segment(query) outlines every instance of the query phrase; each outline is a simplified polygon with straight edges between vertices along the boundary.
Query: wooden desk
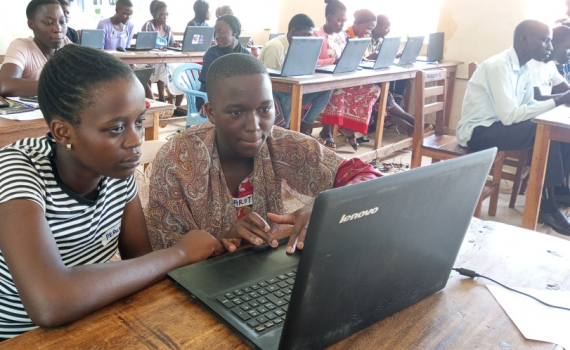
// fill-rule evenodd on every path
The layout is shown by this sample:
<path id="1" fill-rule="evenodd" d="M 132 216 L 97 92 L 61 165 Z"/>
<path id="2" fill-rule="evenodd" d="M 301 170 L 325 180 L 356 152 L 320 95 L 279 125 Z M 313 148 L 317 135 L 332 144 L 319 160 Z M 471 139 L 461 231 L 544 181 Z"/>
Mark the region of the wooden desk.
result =
<path id="1" fill-rule="evenodd" d="M 113 50 L 104 50 L 107 52 L 129 64 L 149 64 L 172 63 L 198 63 L 203 61 L 204 52 L 181 52 L 169 50 L 161 51 L 162 50 L 120 52 Z"/>
<path id="2" fill-rule="evenodd" d="M 384 111 L 386 106 L 387 94 L 390 82 L 403 79 L 415 79 L 415 73 L 419 70 L 442 68 L 446 68 L 448 72 L 448 89 L 446 95 L 446 119 L 448 123 L 453 101 L 457 67 L 464 62 L 450 61 L 441 61 L 438 65 L 423 63 L 417 63 L 408 67 L 399 67 L 393 66 L 387 69 L 372 70 L 364 69 L 349 73 L 337 74 L 316 73 L 310 76 L 298 77 L 271 77 L 273 90 L 287 92 L 292 94 L 292 102 L 290 130 L 300 131 L 302 103 L 303 94 L 340 88 L 344 88 L 361 85 L 382 83 L 382 91 L 379 110 Z M 374 150 L 365 154 L 359 154 L 359 158 L 366 161 L 375 159 L 383 154 L 381 150 L 384 118 L 379 118 L 375 139 Z M 399 142 L 401 148 L 396 148 L 392 145 L 386 148 L 386 152 L 411 146 L 411 138 Z"/>
<path id="3" fill-rule="evenodd" d="M 87 349 L 249 349 L 239 338 L 169 281 L 165 280 L 149 288 L 115 303 L 74 323 L 54 330 L 37 329 L 0 344 L 0 349 Z M 445 289 L 402 311 L 385 319 L 334 345 L 331 349 L 524 349 L 562 349 L 552 344 L 525 340 L 485 286 L 486 282 L 468 279 L 453 272 Z M 557 238 L 511 226 L 474 219 L 461 249 L 456 265 L 471 269 L 514 287 L 545 289 L 549 285 L 559 285 L 561 290 L 570 288 L 570 243 Z"/>
<path id="4" fill-rule="evenodd" d="M 550 141 L 558 141 L 570 143 L 570 106 L 566 105 L 561 105 L 533 119 L 533 122 L 537 123 L 537 128 L 530 174 L 527 191 L 522 226 L 527 229 L 536 230 L 538 215 L 540 206 L 542 189 L 544 181 L 547 162 L 550 145 Z"/>
<path id="5" fill-rule="evenodd" d="M 26 137 L 39 137 L 44 136 L 49 131 L 46 123 L 44 119 L 39 119 L 27 121 L 16 121 L 3 118 L 0 117 L 0 148 Z M 156 101 L 149 100 L 151 106 L 148 110 L 143 125 L 145 129 L 145 140 L 157 140 L 158 138 L 160 120 L 172 116 L 175 109 L 174 105 Z"/>

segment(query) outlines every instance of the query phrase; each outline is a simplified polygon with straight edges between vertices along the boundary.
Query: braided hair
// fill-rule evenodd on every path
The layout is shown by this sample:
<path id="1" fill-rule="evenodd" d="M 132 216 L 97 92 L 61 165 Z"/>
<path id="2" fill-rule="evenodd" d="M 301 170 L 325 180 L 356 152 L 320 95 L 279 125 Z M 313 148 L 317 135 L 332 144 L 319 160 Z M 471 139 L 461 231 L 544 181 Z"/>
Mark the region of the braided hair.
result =
<path id="1" fill-rule="evenodd" d="M 41 6 L 54 4 L 56 5 L 60 5 L 60 2 L 57 0 L 31 0 L 27 6 L 26 11 L 26 15 L 28 20 L 33 20 L 38 10 Z"/>
<path id="2" fill-rule="evenodd" d="M 135 80 L 135 76 L 130 67 L 119 59 L 103 51 L 79 45 L 67 45 L 57 51 L 57 52 L 45 65 L 40 76 L 38 90 L 38 103 L 46 121 L 49 125 L 54 117 L 59 117 L 75 126 L 80 125 L 82 112 L 96 103 L 97 90 L 105 83 L 120 79 Z"/>
<path id="3" fill-rule="evenodd" d="M 326 5 L 325 10 L 325 17 L 327 17 L 334 14 L 338 11 L 346 11 L 346 8 L 344 4 L 338 0 L 325 0 Z"/>

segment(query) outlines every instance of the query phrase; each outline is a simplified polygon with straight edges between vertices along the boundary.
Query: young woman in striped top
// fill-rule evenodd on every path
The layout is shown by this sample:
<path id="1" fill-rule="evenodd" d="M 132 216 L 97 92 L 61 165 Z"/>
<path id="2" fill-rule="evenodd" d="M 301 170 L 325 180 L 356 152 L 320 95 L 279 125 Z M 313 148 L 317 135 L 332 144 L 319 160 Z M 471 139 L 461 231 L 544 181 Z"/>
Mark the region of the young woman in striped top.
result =
<path id="1" fill-rule="evenodd" d="M 143 88 L 126 64 L 102 51 L 68 44 L 44 66 L 38 87 L 39 102 L 50 131 L 45 137 L 21 140 L 0 150 L 0 333 L 0 339 L 9 338 L 39 326 L 54 327 L 73 321 L 106 305 L 144 288 L 164 278 L 167 271 L 204 259 L 222 247 L 215 238 L 204 231 L 194 230 L 170 249 L 152 252 L 133 174 L 139 163 L 142 138 L 142 123 L 146 112 Z M 118 248 L 123 261 L 108 262 Z"/>

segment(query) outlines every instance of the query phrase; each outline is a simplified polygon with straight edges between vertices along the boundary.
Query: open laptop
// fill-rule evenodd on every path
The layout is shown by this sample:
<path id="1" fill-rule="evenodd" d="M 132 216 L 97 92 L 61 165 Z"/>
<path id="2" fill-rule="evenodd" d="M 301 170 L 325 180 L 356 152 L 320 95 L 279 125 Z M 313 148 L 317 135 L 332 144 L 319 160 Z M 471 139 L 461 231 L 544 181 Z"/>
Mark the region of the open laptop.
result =
<path id="1" fill-rule="evenodd" d="M 282 35 L 284 35 L 284 33 L 270 33 L 269 36 L 269 41 L 271 41 L 273 39 Z"/>
<path id="2" fill-rule="evenodd" d="M 317 72 L 327 73 L 331 73 L 335 74 L 340 73 L 352 72 L 357 70 L 365 52 L 370 42 L 370 38 L 355 38 L 353 39 L 348 39 L 347 43 L 337 63 L 337 64 L 323 66 L 315 68 Z"/>
<path id="3" fill-rule="evenodd" d="M 392 37 L 390 38 L 385 38 L 383 41 L 375 61 L 364 62 L 360 64 L 360 67 L 368 69 L 380 69 L 387 68 L 393 65 L 399 49 L 401 42 L 401 37 Z"/>
<path id="4" fill-rule="evenodd" d="M 238 39 L 240 45 L 247 48 L 249 43 L 251 39 L 251 36 L 240 36 Z"/>
<path id="5" fill-rule="evenodd" d="M 154 31 L 141 31 L 137 33 L 135 48 L 129 47 L 124 49 L 128 51 L 148 51 L 156 48 L 156 43 L 158 32 Z"/>
<path id="6" fill-rule="evenodd" d="M 281 70 L 267 68 L 268 73 L 272 76 L 280 76 L 284 77 L 293 76 L 310 75 L 314 74 L 323 41 L 323 37 L 293 37 L 291 42 Z"/>
<path id="7" fill-rule="evenodd" d="M 429 62 L 437 62 L 443 59 L 444 39 L 444 32 L 439 32 L 437 33 L 433 33 L 429 35 L 429 38 L 427 52 L 427 56 L 418 56 L 416 61 Z"/>
<path id="8" fill-rule="evenodd" d="M 240 336 L 249 345 L 257 349 L 321 349 L 353 334 L 429 296 L 445 287 L 496 152 L 496 148 L 369 181 L 323 192 L 316 198 L 307 233 L 303 251 L 288 255 L 283 241 L 276 250 L 265 245 L 225 255 L 168 272 L 168 276 L 192 297 Z"/>
<path id="9" fill-rule="evenodd" d="M 194 52 L 207 51 L 211 46 L 212 41 L 214 37 L 214 27 L 192 26 L 188 26 L 185 31 L 181 47 L 167 47 L 167 49 L 176 51 L 187 52 Z"/>
<path id="10" fill-rule="evenodd" d="M 399 66 L 405 65 L 409 65 L 415 63 L 421 49 L 423 45 L 424 38 L 422 35 L 417 37 L 409 37 L 400 58 L 395 60 L 393 63 Z"/>
<path id="11" fill-rule="evenodd" d="M 147 85 L 150 79 L 150 78 L 154 71 L 154 67 L 143 67 L 145 68 L 141 68 L 133 69 L 133 71 L 138 80 L 140 81 L 143 86 Z"/>
<path id="12" fill-rule="evenodd" d="M 81 45 L 93 48 L 100 49 L 104 49 L 104 30 L 100 29 L 83 29 L 81 32 Z"/>

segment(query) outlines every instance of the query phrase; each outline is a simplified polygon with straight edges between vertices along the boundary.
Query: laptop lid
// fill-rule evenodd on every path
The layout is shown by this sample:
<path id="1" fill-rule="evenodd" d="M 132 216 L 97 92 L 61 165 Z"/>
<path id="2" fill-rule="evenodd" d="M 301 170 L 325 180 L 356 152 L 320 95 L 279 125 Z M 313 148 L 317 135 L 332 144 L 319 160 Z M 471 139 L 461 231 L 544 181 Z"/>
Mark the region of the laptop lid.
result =
<path id="1" fill-rule="evenodd" d="M 192 26 L 188 26 L 185 31 L 185 32 L 181 49 L 182 52 L 188 52 L 207 51 L 211 46 L 212 41 L 214 37 L 214 27 Z"/>
<path id="2" fill-rule="evenodd" d="M 143 86 L 146 86 L 151 76 L 154 71 L 154 67 L 144 67 L 146 68 L 141 68 L 133 69 L 133 71 L 138 80 L 140 81 Z"/>
<path id="3" fill-rule="evenodd" d="M 302 253 L 285 254 L 285 246 L 282 242 L 279 248 L 257 247 L 170 271 L 167 275 L 255 349 L 321 349 L 409 306 L 444 288 L 466 232 L 497 149 L 489 149 L 484 151 L 366 182 L 323 192 L 316 199 Z M 247 288 L 252 280 L 280 272 L 297 264 L 296 277 L 288 305 L 286 320 L 282 329 L 274 328 L 258 333 L 239 322 L 235 312 L 227 310 L 214 296 L 218 293 Z"/>
<path id="4" fill-rule="evenodd" d="M 423 44 L 424 38 L 422 35 L 417 37 L 409 37 L 401 56 L 397 64 L 398 65 L 406 65 L 413 64 L 416 60 L 416 59 L 419 54 Z"/>
<path id="5" fill-rule="evenodd" d="M 377 69 L 386 68 L 393 65 L 401 44 L 401 37 L 391 37 L 389 38 L 385 38 L 383 41 L 377 57 L 373 67 L 373 69 Z"/>
<path id="6" fill-rule="evenodd" d="M 286 77 L 291 76 L 310 75 L 314 74 L 323 41 L 323 37 L 293 37 L 289 46 L 287 54 L 281 71 L 271 69 L 267 69 L 270 75 L 274 75 Z"/>
<path id="7" fill-rule="evenodd" d="M 359 65 L 370 42 L 370 38 L 349 38 L 347 43 L 337 63 L 333 73 L 339 73 L 352 72 L 357 70 Z"/>
<path id="8" fill-rule="evenodd" d="M 284 33 L 270 33 L 269 36 L 269 41 L 271 41 L 273 39 L 282 35 L 284 35 Z"/>
<path id="9" fill-rule="evenodd" d="M 81 32 L 81 45 L 93 48 L 99 49 L 103 49 L 104 45 L 104 30 L 100 29 L 83 29 Z"/>
<path id="10" fill-rule="evenodd" d="M 251 37 L 252 36 L 240 36 L 238 39 L 240 45 L 247 48 L 249 41 L 250 43 Z"/>
<path id="11" fill-rule="evenodd" d="M 434 62 L 439 61 L 443 59 L 444 39 L 444 32 L 439 32 L 437 33 L 433 33 L 429 35 L 429 39 L 427 51 L 427 62 Z"/>
<path id="12" fill-rule="evenodd" d="M 156 48 L 156 42 L 158 34 L 158 32 L 154 31 L 141 31 L 137 33 L 135 48 L 137 50 L 151 50 Z"/>

